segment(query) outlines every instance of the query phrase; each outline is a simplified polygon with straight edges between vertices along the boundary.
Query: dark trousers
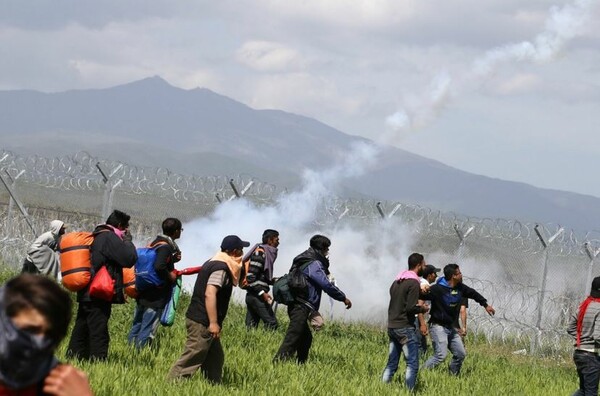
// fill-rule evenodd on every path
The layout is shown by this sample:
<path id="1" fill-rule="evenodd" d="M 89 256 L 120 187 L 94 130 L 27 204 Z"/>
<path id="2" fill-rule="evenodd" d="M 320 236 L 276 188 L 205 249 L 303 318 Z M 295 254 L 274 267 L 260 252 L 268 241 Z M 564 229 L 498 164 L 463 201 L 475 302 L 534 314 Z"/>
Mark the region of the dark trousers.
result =
<path id="1" fill-rule="evenodd" d="M 270 304 L 265 301 L 262 297 L 248 292 L 246 295 L 245 301 L 247 306 L 247 310 L 245 322 L 248 328 L 257 328 L 261 319 L 264 324 L 264 328 L 270 330 L 274 330 L 278 328 L 278 323 L 272 308 Z"/>
<path id="2" fill-rule="evenodd" d="M 30 261 L 26 258 L 23 262 L 22 271 L 22 273 L 39 274 L 40 274 L 40 272 L 33 262 Z"/>
<path id="3" fill-rule="evenodd" d="M 579 389 L 572 396 L 597 396 L 600 377 L 600 358 L 596 353 L 579 350 L 575 350 L 573 357 L 579 379 Z"/>
<path id="4" fill-rule="evenodd" d="M 80 302 L 78 308 L 76 319 L 67 351 L 68 357 L 86 360 L 107 360 L 110 337 L 109 336 L 108 323 L 111 313 L 111 302 L 95 300 L 90 302 Z"/>
<path id="5" fill-rule="evenodd" d="M 298 363 L 303 363 L 307 360 L 312 341 L 312 335 L 308 324 L 308 320 L 311 310 L 302 304 L 293 304 L 288 306 L 288 315 L 290 319 L 290 323 L 283 341 L 274 359 L 275 360 L 287 360 L 291 359 L 296 355 Z"/>

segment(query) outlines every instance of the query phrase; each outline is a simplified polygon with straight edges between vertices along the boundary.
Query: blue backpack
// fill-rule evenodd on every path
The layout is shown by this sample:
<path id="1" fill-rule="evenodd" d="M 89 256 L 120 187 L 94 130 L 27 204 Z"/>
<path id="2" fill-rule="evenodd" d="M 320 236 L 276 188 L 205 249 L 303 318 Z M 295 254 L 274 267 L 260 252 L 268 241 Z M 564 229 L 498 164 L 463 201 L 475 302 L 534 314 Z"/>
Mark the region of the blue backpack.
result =
<path id="1" fill-rule="evenodd" d="M 150 288 L 159 287 L 164 286 L 164 282 L 157 274 L 154 266 L 157 255 L 156 250 L 159 246 L 167 244 L 166 242 L 159 242 L 155 245 L 137 249 L 137 260 L 135 264 L 135 289 L 140 292 Z"/>

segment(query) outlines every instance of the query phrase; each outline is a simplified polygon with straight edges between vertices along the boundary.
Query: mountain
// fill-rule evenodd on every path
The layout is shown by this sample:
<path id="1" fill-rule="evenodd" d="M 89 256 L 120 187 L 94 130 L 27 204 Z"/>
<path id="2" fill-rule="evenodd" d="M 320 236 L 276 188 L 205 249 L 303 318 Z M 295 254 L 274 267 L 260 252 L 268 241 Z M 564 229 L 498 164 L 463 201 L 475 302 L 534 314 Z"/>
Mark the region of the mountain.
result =
<path id="1" fill-rule="evenodd" d="M 158 76 L 111 88 L 47 93 L 32 91 L 0 91 L 0 147 L 20 153 L 53 156 L 84 150 L 95 156 L 118 160 L 141 166 L 159 166 L 186 173 L 231 175 L 241 173 L 253 175 L 264 181 L 287 186 L 296 186 L 305 167 L 321 171 L 346 154 L 354 143 L 368 140 L 349 135 L 310 118 L 277 110 L 257 110 L 207 89 L 184 90 L 172 86 Z M 567 192 L 538 188 L 522 183 L 511 182 L 468 173 L 400 149 L 389 146 L 382 149 L 374 164 L 364 176 L 345 181 L 345 193 L 385 200 L 395 200 L 473 216 L 514 218 L 523 221 L 552 222 L 580 230 L 598 229 L 600 224 L 600 198 Z"/>

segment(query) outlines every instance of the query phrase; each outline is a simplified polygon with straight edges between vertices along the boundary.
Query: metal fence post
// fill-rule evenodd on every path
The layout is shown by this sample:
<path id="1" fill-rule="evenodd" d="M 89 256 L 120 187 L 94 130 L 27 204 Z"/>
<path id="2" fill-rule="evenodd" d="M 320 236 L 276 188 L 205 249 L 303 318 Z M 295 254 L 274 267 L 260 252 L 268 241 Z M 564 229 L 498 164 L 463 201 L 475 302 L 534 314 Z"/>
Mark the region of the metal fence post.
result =
<path id="1" fill-rule="evenodd" d="M 597 257 L 600 252 L 600 248 L 595 248 L 591 246 L 589 242 L 584 243 L 585 250 L 590 260 L 588 267 L 586 282 L 584 288 L 583 297 L 587 296 L 592 280 L 592 275 L 595 258 Z"/>
<path id="2" fill-rule="evenodd" d="M 10 194 L 9 201 L 7 212 L 7 229 L 12 229 L 12 213 L 15 201 L 14 200 Z M 20 176 L 22 176 L 25 172 L 25 170 L 22 170 L 13 178 L 8 171 L 5 168 L 5 172 L 8 178 L 11 182 L 11 187 L 14 192 L 16 186 L 16 182 Z"/>
<path id="3" fill-rule="evenodd" d="M 453 224 L 455 225 L 453 227 L 460 241 L 455 254 L 455 261 L 460 264 L 461 258 L 462 260 L 464 250 L 465 242 L 466 238 L 470 235 L 475 228 L 474 226 L 469 227 L 466 231 L 463 232 L 458 226 L 457 224 Z"/>
<path id="4" fill-rule="evenodd" d="M 14 192 L 0 172 L 0 179 L 4 185 L 8 192 L 11 198 L 12 198 L 23 215 L 26 221 L 33 233 L 34 237 L 38 235 L 33 224 L 27 211 Z"/>
<path id="5" fill-rule="evenodd" d="M 543 313 L 543 308 L 546 289 L 548 266 L 548 259 L 549 255 L 547 247 L 565 230 L 562 227 L 552 236 L 546 242 L 542 234 L 537 223 L 534 228 L 534 229 L 543 247 L 544 252 L 544 256 L 542 272 L 542 277 L 538 293 L 537 314 L 536 325 L 537 333 L 534 346 L 532 353 L 539 348 L 541 335 L 541 325 Z"/>
<path id="6" fill-rule="evenodd" d="M 241 192 L 238 192 L 238 190 L 235 184 L 233 179 L 229 179 L 229 183 L 234 193 L 234 195 L 229 198 L 228 201 L 230 201 L 236 198 L 242 198 L 254 183 L 254 180 L 252 180 L 243 188 Z M 218 199 L 220 203 L 220 201 L 219 197 L 216 198 Z"/>
<path id="7" fill-rule="evenodd" d="M 103 221 L 108 218 L 108 217 L 112 211 L 114 193 L 115 189 L 124 181 L 120 179 L 115 183 L 112 178 L 123 166 L 123 164 L 119 164 L 109 175 L 106 174 L 100 165 L 100 162 L 96 162 L 96 167 L 102 175 L 103 181 L 105 185 L 105 189 L 103 197 L 103 205 L 101 217 Z"/>

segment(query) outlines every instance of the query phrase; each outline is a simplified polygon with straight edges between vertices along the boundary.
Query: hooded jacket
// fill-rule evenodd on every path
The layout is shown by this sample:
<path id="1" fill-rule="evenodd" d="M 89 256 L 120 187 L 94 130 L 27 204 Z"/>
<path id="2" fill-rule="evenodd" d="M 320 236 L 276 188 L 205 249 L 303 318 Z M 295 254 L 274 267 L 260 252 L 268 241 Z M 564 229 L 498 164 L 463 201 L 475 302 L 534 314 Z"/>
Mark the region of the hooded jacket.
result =
<path id="1" fill-rule="evenodd" d="M 329 296 L 338 301 L 345 301 L 346 295 L 328 279 L 329 271 L 329 260 L 313 248 L 310 248 L 294 258 L 292 266 L 300 266 L 309 263 L 301 272 L 307 277 L 308 283 L 308 288 L 306 301 L 313 310 L 319 311 L 322 291 L 325 291 Z"/>
<path id="2" fill-rule="evenodd" d="M 37 237 L 27 250 L 27 255 L 26 259 L 33 264 L 41 274 L 57 278 L 60 268 L 60 262 L 58 256 L 55 252 L 58 249 L 59 233 L 65 222 L 58 220 L 53 220 L 50 224 L 50 230 Z"/>
<path id="3" fill-rule="evenodd" d="M 472 299 L 484 307 L 488 307 L 487 300 L 475 290 L 461 283 L 452 288 L 445 278 L 441 278 L 436 284 L 432 285 L 428 294 L 422 297 L 422 299 L 431 301 L 430 317 L 429 324 L 437 324 L 451 329 L 457 323 L 461 305 L 461 300 L 464 298 Z"/>

